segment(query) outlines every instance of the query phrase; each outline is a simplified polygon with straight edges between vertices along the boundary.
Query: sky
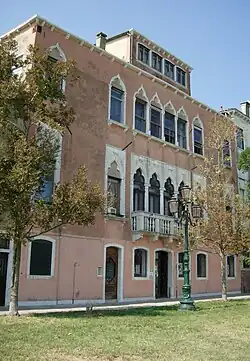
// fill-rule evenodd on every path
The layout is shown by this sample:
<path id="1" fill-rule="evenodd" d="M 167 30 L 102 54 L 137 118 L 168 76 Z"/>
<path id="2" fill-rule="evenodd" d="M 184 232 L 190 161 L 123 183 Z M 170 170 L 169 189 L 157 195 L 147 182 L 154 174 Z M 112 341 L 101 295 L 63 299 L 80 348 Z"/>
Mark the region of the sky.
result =
<path id="1" fill-rule="evenodd" d="M 133 28 L 193 67 L 191 78 L 191 93 L 194 98 L 219 110 L 220 106 L 226 107 L 240 107 L 240 102 L 250 99 L 250 33 L 248 24 L 250 19 L 250 0 L 159 0 L 155 2 L 150 0 L 94 0 L 90 1 L 82 0 L 72 0 L 68 1 L 50 0 L 37 1 L 31 0 L 2 0 L 0 15 L 0 34 L 4 33 L 36 14 L 72 33 L 94 44 L 96 33 L 102 31 L 111 36 L 129 29 Z"/>

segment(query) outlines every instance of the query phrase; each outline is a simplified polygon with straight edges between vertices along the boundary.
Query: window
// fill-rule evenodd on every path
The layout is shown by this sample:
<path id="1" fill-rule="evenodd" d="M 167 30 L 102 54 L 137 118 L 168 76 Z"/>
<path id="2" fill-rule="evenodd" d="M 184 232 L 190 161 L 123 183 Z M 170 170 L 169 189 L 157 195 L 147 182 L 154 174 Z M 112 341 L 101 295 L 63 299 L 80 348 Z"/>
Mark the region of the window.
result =
<path id="1" fill-rule="evenodd" d="M 169 200 L 173 197 L 174 193 L 174 187 L 172 183 L 170 176 L 165 183 L 164 192 L 164 214 L 169 216 L 173 216 L 172 215 L 170 212 L 169 204 Z"/>
<path id="2" fill-rule="evenodd" d="M 172 144 L 175 144 L 175 117 L 174 115 L 169 113 L 170 112 L 165 112 L 164 127 L 164 135 L 165 141 L 166 141 Z"/>
<path id="3" fill-rule="evenodd" d="M 234 278 L 235 276 L 235 256 L 233 255 L 229 255 L 231 256 L 227 256 L 227 277 L 230 278 Z"/>
<path id="4" fill-rule="evenodd" d="M 184 252 L 180 252 L 178 253 L 178 257 L 177 272 L 178 278 L 183 278 L 184 276 L 183 272 L 184 268 Z"/>
<path id="5" fill-rule="evenodd" d="M 237 130 L 237 147 L 240 149 L 244 150 L 244 140 L 243 129 L 239 128 Z"/>
<path id="6" fill-rule="evenodd" d="M 229 141 L 225 140 L 224 142 L 223 149 L 223 164 L 226 166 L 230 167 L 231 165 L 231 158 L 230 149 L 230 145 Z"/>
<path id="7" fill-rule="evenodd" d="M 123 91 L 114 87 L 112 87 L 111 90 L 111 94 L 110 113 L 110 118 L 120 123 L 123 123 L 123 109 L 124 93 Z"/>
<path id="8" fill-rule="evenodd" d="M 54 245 L 52 241 L 50 241 L 43 239 L 36 239 L 31 241 L 30 247 L 30 258 L 29 275 L 32 276 L 52 276 L 53 274 L 52 264 L 53 262 L 53 247 Z"/>
<path id="9" fill-rule="evenodd" d="M 243 200 L 245 199 L 245 189 L 240 188 L 239 191 L 240 198 Z"/>
<path id="10" fill-rule="evenodd" d="M 186 86 L 186 73 L 181 69 L 177 67 L 176 70 L 176 81 L 180 84 L 184 86 Z"/>
<path id="11" fill-rule="evenodd" d="M 182 148 L 187 148 L 187 143 L 186 126 L 186 121 L 184 119 L 180 118 L 178 118 L 177 123 L 177 136 L 178 146 Z"/>
<path id="12" fill-rule="evenodd" d="M 138 131 L 146 132 L 146 102 L 142 100 L 138 99 L 136 99 L 135 104 L 135 129 L 140 130 Z"/>
<path id="13" fill-rule="evenodd" d="M 197 254 L 197 278 L 206 278 L 207 276 L 207 255 L 200 253 L 201 254 Z"/>
<path id="14" fill-rule="evenodd" d="M 139 60 L 148 65 L 149 65 L 149 58 L 150 50 L 144 46 L 140 44 L 138 44 L 138 60 Z"/>
<path id="15" fill-rule="evenodd" d="M 147 276 L 147 259 L 148 251 L 144 249 L 135 249 L 134 252 L 134 277 L 146 278 Z"/>
<path id="16" fill-rule="evenodd" d="M 120 196 L 121 180 L 120 173 L 118 169 L 117 163 L 114 160 L 108 170 L 107 188 L 108 196 L 108 212 L 120 215 Z"/>
<path id="17" fill-rule="evenodd" d="M 50 176 L 46 177 L 46 178 L 43 182 L 43 183 L 38 192 L 37 191 L 34 198 L 36 201 L 41 200 L 42 200 L 47 203 L 51 203 L 54 189 L 54 173 Z"/>
<path id="18" fill-rule="evenodd" d="M 13 67 L 12 69 L 13 75 L 17 75 L 15 76 L 20 77 L 23 71 L 23 66 L 24 56 L 22 55 L 18 55 L 16 58 L 16 63 Z"/>
<path id="19" fill-rule="evenodd" d="M 202 135 L 202 129 L 198 128 L 199 127 L 194 127 L 194 153 L 202 155 L 203 154 Z"/>
<path id="20" fill-rule="evenodd" d="M 161 138 L 161 110 L 157 108 L 151 107 L 151 118 L 150 125 L 151 135 L 158 138 Z"/>
<path id="21" fill-rule="evenodd" d="M 134 174 L 133 193 L 133 210 L 136 211 L 144 211 L 145 203 L 145 187 L 144 182 L 145 184 L 144 178 L 142 174 L 141 169 L 137 169 L 136 173 Z"/>
<path id="22" fill-rule="evenodd" d="M 165 75 L 174 80 L 175 76 L 174 77 L 174 72 L 175 66 L 170 62 L 166 60 L 164 62 L 164 71 Z"/>
<path id="23" fill-rule="evenodd" d="M 149 212 L 152 213 L 160 214 L 160 183 L 157 178 L 157 175 L 154 173 L 152 176 L 151 180 L 150 178 L 149 197 Z"/>
<path id="24" fill-rule="evenodd" d="M 153 52 L 152 53 L 152 67 L 156 70 L 160 72 L 162 72 L 162 57 L 157 54 Z"/>

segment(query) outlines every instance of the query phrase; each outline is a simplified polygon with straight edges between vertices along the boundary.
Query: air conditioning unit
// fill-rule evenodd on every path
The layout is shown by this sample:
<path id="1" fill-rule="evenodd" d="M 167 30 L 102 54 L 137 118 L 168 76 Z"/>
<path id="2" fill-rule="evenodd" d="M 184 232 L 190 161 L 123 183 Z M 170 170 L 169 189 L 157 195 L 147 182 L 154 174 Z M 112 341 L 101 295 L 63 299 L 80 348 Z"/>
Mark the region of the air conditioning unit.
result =
<path id="1" fill-rule="evenodd" d="M 108 214 L 111 214 L 116 215 L 117 211 L 116 208 L 112 207 L 109 207 L 108 210 Z"/>

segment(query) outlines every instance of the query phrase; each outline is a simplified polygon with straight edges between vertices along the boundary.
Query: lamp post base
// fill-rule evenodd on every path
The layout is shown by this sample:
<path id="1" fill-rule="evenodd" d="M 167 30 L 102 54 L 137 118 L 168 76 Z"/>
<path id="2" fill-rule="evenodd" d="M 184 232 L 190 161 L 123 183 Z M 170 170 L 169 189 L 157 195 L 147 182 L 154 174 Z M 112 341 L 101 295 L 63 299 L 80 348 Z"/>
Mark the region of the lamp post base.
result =
<path id="1" fill-rule="evenodd" d="M 182 288 L 183 293 L 180 301 L 180 310 L 195 310 L 195 305 L 193 300 L 191 296 L 191 286 L 188 284 L 184 284 Z"/>

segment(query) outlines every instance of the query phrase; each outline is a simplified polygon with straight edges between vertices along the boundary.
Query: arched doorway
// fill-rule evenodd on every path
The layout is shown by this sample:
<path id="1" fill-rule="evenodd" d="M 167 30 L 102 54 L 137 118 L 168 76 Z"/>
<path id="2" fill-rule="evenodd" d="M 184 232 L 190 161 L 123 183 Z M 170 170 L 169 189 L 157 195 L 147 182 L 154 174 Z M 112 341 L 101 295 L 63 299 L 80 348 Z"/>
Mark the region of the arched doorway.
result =
<path id="1" fill-rule="evenodd" d="M 168 298 L 172 297 L 173 292 L 172 289 L 173 282 L 172 277 L 173 272 L 172 271 L 172 253 L 167 251 L 168 250 L 161 249 L 155 251 L 155 298 Z"/>
<path id="2" fill-rule="evenodd" d="M 105 300 L 122 301 L 123 297 L 123 248 L 119 246 L 112 245 L 108 245 L 105 250 L 106 255 L 105 260 L 105 273 L 104 292 L 104 296 Z"/>

